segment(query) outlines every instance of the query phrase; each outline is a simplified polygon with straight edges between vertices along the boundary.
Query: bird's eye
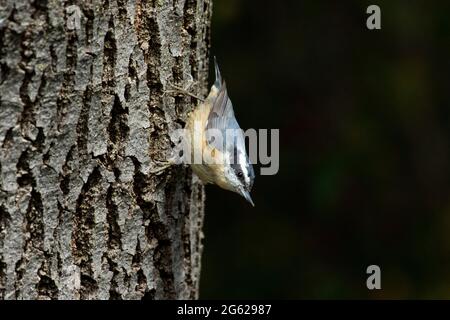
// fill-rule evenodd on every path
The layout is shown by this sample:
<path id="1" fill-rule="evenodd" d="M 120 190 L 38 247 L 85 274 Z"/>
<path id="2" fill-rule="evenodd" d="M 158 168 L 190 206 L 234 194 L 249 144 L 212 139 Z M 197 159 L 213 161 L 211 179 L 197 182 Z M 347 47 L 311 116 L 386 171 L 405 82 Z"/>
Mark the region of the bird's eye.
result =
<path id="1" fill-rule="evenodd" d="M 243 177 L 243 172 L 241 171 L 240 170 L 237 174 L 238 177 L 241 178 Z"/>

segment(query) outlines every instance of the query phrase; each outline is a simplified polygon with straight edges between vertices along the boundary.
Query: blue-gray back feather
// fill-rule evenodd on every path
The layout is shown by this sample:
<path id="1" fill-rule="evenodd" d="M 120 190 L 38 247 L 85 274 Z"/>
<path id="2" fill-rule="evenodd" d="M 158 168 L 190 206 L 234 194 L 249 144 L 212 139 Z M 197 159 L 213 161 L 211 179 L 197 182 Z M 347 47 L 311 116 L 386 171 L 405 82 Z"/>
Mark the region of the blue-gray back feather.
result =
<path id="1" fill-rule="evenodd" d="M 224 81 L 221 86 L 217 97 L 213 104 L 212 108 L 209 114 L 206 129 L 208 130 L 212 129 L 221 131 L 224 146 L 217 143 L 211 142 L 212 145 L 224 153 L 225 146 L 229 148 L 229 146 L 233 144 L 226 142 L 227 129 L 241 129 L 235 117 L 231 100 L 229 98 L 227 92 L 226 84 Z M 242 133 L 239 133 L 235 139 L 243 140 Z M 233 150 L 226 150 L 231 152 Z"/>

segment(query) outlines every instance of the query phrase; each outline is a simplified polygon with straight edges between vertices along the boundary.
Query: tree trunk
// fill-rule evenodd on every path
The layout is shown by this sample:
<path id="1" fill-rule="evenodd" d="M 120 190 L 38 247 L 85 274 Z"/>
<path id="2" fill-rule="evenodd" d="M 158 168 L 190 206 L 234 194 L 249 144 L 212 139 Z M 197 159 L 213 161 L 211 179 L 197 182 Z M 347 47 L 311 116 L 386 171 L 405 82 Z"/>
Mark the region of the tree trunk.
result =
<path id="1" fill-rule="evenodd" d="M 157 175 L 152 173 L 166 157 L 172 144 L 169 135 L 172 129 L 183 128 L 187 113 L 197 104 L 194 98 L 170 94 L 170 83 L 183 87 L 191 83 L 190 92 L 206 94 L 211 6 L 211 0 L 104 0 L 100 1 L 8 0 L 0 5 L 0 299 L 189 299 L 198 297 L 204 199 L 204 188 L 188 168 L 172 167 Z"/>

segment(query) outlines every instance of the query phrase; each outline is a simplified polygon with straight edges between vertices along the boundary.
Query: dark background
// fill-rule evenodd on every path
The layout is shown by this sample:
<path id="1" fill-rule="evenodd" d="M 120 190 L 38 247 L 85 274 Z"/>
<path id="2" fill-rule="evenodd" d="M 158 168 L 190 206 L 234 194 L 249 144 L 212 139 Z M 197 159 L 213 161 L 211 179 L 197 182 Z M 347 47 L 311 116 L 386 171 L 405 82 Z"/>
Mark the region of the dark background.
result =
<path id="1" fill-rule="evenodd" d="M 214 0 L 211 54 L 218 58 L 238 120 L 243 128 L 280 128 L 280 170 L 276 176 L 257 176 L 252 194 L 256 207 L 252 207 L 237 195 L 208 185 L 201 290 L 200 298 L 450 298 L 450 102 L 450 6 L 443 1 L 336 1 L 312 0 L 306 1 Z M 382 12 L 382 30 L 370 31 L 366 28 L 366 9 L 369 4 L 379 4 Z M 382 274 L 382 290 L 369 291 L 366 287 L 366 267 L 371 264 L 380 265 Z"/>

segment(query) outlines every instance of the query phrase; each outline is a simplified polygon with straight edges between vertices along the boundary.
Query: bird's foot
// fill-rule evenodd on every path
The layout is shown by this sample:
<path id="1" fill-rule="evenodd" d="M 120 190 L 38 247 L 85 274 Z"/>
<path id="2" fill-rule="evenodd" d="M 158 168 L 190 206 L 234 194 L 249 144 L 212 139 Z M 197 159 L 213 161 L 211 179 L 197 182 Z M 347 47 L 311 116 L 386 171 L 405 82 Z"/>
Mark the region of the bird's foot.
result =
<path id="1" fill-rule="evenodd" d="M 165 93 L 179 93 L 187 95 L 203 102 L 204 100 L 204 99 L 188 91 L 190 85 L 187 86 L 187 88 L 182 88 L 173 84 L 169 82 L 168 81 L 169 86 L 173 88 L 172 90 L 165 90 Z"/>
<path id="2" fill-rule="evenodd" d="M 175 162 L 170 159 L 167 161 L 153 161 L 154 163 L 158 165 L 158 167 L 154 168 L 149 171 L 150 173 L 158 175 L 162 173 L 162 172 L 176 164 Z"/>

